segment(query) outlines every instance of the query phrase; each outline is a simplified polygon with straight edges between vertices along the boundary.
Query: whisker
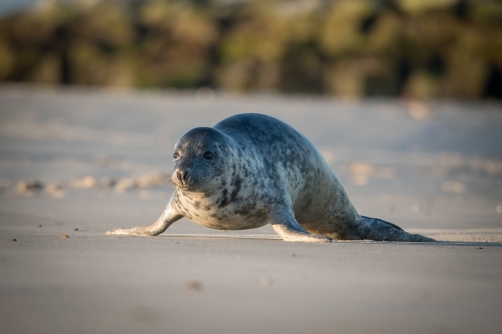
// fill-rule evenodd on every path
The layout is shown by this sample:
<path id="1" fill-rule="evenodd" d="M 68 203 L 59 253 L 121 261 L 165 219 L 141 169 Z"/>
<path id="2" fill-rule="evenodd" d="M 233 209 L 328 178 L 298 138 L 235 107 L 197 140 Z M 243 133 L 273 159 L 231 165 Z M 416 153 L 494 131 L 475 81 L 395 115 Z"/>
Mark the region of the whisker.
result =
<path id="1" fill-rule="evenodd" d="M 165 173 L 166 178 L 167 176 L 166 181 L 169 185 L 174 186 L 174 184 L 172 180 L 172 178 L 174 171 L 169 171 Z"/>

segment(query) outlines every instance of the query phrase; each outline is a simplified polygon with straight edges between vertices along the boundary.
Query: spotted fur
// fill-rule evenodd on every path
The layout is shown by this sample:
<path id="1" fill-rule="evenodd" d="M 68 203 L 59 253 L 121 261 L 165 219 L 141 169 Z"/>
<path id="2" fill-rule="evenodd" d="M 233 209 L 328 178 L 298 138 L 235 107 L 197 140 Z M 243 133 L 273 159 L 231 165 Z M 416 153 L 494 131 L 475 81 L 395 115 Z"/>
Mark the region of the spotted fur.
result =
<path id="1" fill-rule="evenodd" d="M 258 114 L 240 114 L 225 119 L 212 128 L 202 127 L 192 129 L 181 138 L 175 146 L 172 179 L 176 189 L 163 214 L 154 225 L 108 231 L 107 234 L 140 235 L 156 235 L 163 232 L 171 224 L 182 217 L 186 217 L 200 225 L 215 229 L 234 230 L 257 228 L 270 223 L 281 237 L 288 241 L 329 242 L 333 239 L 346 240 L 364 239 L 394 241 L 434 241 L 430 238 L 410 234 L 393 224 L 377 219 L 361 216 L 356 211 L 336 175 L 319 152 L 309 140 L 290 126 L 272 117 Z"/>

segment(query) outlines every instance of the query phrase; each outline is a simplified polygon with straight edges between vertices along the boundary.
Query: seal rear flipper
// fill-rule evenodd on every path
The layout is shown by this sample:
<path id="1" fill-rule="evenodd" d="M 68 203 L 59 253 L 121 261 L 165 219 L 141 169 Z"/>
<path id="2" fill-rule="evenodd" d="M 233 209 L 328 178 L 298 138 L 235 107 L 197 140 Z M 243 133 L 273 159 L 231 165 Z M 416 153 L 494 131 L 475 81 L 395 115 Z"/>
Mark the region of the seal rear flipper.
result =
<path id="1" fill-rule="evenodd" d="M 425 242 L 435 242 L 435 240 L 418 234 L 411 234 L 403 230 L 403 229 L 396 225 L 380 219 L 363 216 L 360 217 L 362 218 L 361 225 L 361 239 L 366 239 L 378 241 L 390 241 Z"/>
<path id="2" fill-rule="evenodd" d="M 402 231 L 405 231 L 402 228 L 392 223 L 376 218 L 369 217 L 365 216 L 361 216 L 362 218 L 372 220 L 376 220 L 382 223 L 388 224 L 389 225 L 393 227 Z"/>

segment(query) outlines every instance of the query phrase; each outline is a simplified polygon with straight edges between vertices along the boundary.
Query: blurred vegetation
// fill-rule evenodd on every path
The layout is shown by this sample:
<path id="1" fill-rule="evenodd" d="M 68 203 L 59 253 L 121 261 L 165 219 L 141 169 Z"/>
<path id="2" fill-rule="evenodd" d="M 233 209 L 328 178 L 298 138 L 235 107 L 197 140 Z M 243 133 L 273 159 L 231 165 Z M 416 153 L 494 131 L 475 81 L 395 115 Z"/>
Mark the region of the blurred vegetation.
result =
<path id="1" fill-rule="evenodd" d="M 153 87 L 193 88 L 206 87 L 235 91 L 266 90 L 332 95 L 353 98 L 368 96 L 403 96 L 415 98 L 502 98 L 502 0 L 367 0 L 310 1 L 306 0 L 257 1 L 173 1 L 159 0 L 137 1 L 78 0 L 71 2 L 44 2 L 31 9 L 0 18 L 0 81 L 146 88 Z"/>

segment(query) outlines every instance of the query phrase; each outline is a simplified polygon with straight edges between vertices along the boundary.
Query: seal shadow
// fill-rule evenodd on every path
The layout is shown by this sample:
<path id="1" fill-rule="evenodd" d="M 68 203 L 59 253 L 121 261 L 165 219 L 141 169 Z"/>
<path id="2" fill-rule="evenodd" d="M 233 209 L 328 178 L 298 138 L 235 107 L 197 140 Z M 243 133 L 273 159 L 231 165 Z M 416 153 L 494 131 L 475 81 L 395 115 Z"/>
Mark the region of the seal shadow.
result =
<path id="1" fill-rule="evenodd" d="M 443 241 L 439 240 L 434 242 L 424 242 L 418 243 L 406 241 L 385 241 L 363 240 L 333 240 L 333 244 L 365 244 L 400 245 L 407 244 L 419 246 L 451 247 L 502 247 L 502 243 L 498 242 L 476 242 L 454 241 Z M 204 239 L 216 239 L 255 240 L 283 241 L 278 235 L 256 234 L 197 234 L 187 233 L 185 234 L 164 234 L 158 235 L 158 237 L 171 238 L 181 238 Z"/>

